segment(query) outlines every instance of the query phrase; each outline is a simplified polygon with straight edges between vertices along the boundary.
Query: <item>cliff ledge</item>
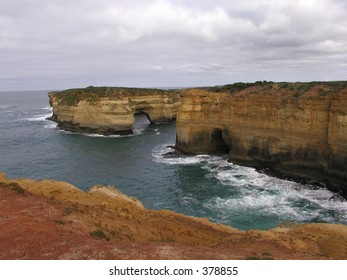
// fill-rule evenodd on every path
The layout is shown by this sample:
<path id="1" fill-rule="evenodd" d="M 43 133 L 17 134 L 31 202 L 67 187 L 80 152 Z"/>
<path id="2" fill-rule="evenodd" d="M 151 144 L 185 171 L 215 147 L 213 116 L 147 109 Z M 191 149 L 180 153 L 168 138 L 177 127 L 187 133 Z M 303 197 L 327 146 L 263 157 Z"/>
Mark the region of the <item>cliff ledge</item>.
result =
<path id="1" fill-rule="evenodd" d="M 288 224 L 267 231 L 253 230 L 243 232 L 233 228 L 211 222 L 206 219 L 190 217 L 166 210 L 148 210 L 137 200 L 127 196 L 112 187 L 95 186 L 86 193 L 67 183 L 48 180 L 38 181 L 27 179 L 7 179 L 4 173 L 0 173 L 0 259 L 347 259 L 347 225 L 317 224 L 298 225 Z"/>
<path id="2" fill-rule="evenodd" d="M 180 152 L 196 154 L 201 153 L 229 153 L 231 161 L 239 164 L 263 168 L 269 168 L 282 174 L 308 179 L 313 179 L 326 183 L 332 190 L 341 192 L 347 198 L 347 82 L 280 83 L 266 82 L 258 82 L 252 84 L 238 83 L 221 87 L 187 90 L 182 93 L 181 104 L 177 117 L 177 127 L 176 150 Z"/>

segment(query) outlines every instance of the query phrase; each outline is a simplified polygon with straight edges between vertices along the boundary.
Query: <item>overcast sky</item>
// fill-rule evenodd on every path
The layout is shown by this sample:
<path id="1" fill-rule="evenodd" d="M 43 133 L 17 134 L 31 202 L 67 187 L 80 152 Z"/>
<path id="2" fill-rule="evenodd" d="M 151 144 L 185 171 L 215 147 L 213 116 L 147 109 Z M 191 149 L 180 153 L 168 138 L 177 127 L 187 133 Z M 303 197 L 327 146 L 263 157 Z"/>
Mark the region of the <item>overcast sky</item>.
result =
<path id="1" fill-rule="evenodd" d="M 149 87 L 198 86 L 224 84 L 241 81 L 249 82 L 260 80 L 287 81 L 347 80 L 347 0 L 341 0 L 199 0 L 80 0 L 0 0 L 0 90 L 47 89 L 61 89 L 94 85 Z"/>

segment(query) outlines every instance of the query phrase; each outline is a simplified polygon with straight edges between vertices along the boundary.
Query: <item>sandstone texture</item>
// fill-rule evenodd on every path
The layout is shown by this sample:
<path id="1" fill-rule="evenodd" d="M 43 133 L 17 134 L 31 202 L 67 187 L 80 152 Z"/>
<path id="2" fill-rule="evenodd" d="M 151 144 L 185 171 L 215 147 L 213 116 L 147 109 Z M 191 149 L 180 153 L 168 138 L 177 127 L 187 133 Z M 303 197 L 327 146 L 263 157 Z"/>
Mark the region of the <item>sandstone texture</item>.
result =
<path id="1" fill-rule="evenodd" d="M 190 217 L 165 210 L 148 210 L 137 199 L 126 196 L 113 187 L 95 186 L 86 193 L 67 183 L 49 180 L 37 181 L 26 179 L 9 179 L 0 172 L 0 259 L 171 259 L 347 259 L 347 225 L 309 224 L 305 225 L 285 224 L 267 231 L 253 230 L 243 232 L 233 228 L 211 222 L 206 219 Z"/>
<path id="2" fill-rule="evenodd" d="M 59 92 L 49 92 L 49 97 L 50 103 L 53 108 L 53 115 L 50 119 L 58 123 L 60 128 L 69 131 L 91 133 L 96 133 L 105 135 L 116 134 L 128 134 L 132 133 L 135 121 L 135 113 L 144 113 L 151 123 L 165 123 L 175 119 L 180 101 L 180 96 L 178 91 L 170 90 L 147 89 L 125 88 L 99 87 L 89 87 L 84 89 L 72 89 Z"/>
<path id="3" fill-rule="evenodd" d="M 263 168 L 270 168 L 283 174 L 310 179 L 314 179 L 325 183 L 335 191 L 340 191 L 347 196 L 347 82 L 279 83 L 263 82 L 252 84 L 236 84 L 227 86 L 204 89 L 192 89 L 184 91 L 181 98 L 181 104 L 177 117 L 177 128 L 176 151 L 193 154 L 206 153 L 229 153 L 232 162 Z"/>

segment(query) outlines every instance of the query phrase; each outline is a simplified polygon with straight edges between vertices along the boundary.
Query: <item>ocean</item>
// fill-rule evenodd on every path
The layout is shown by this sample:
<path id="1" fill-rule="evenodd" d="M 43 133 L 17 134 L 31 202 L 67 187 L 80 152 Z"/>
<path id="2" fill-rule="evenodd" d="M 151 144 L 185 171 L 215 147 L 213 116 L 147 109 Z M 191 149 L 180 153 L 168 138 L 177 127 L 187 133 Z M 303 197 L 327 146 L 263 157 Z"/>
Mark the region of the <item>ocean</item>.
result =
<path id="1" fill-rule="evenodd" d="M 116 136 L 86 135 L 67 132 L 59 130 L 54 122 L 45 119 L 53 114 L 48 102 L 47 91 L 27 91 L 23 92 L 0 92 L 0 172 L 5 172 L 9 178 L 25 177 L 36 179 L 50 179 L 66 181 L 85 191 L 95 184 L 114 185 L 124 193 L 141 200 L 146 207 L 152 209 L 166 209 L 193 216 L 202 217 L 243 230 L 254 229 L 269 229 L 285 222 L 305 223 L 316 222 L 338 223 L 347 224 L 347 202 L 333 199 L 334 194 L 323 187 L 319 188 L 314 184 L 304 184 L 280 179 L 258 172 L 252 168 L 241 166 L 228 162 L 228 156 L 211 156 L 207 155 L 168 157 L 166 153 L 173 151 L 175 136 L 175 123 L 160 125 L 150 125 L 143 114 L 137 117 L 135 132 L 132 136 Z"/>

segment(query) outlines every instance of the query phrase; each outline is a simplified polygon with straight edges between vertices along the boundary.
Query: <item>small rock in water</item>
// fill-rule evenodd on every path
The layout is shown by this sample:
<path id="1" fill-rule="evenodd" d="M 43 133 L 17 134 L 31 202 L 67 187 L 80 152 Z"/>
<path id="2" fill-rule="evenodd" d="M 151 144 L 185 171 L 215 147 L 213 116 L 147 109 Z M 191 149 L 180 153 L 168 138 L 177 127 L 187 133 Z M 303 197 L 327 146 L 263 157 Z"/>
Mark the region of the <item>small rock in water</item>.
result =
<path id="1" fill-rule="evenodd" d="M 232 170 L 233 168 L 233 166 L 223 166 L 219 168 L 219 170 L 228 171 L 228 170 Z"/>
<path id="2" fill-rule="evenodd" d="M 215 164 L 211 164 L 210 167 L 212 169 L 218 169 L 219 167 L 219 165 Z"/>
<path id="3" fill-rule="evenodd" d="M 166 148 L 171 149 L 175 149 L 175 146 L 169 145 L 170 146 L 166 146 Z"/>
<path id="4" fill-rule="evenodd" d="M 346 200 L 339 194 L 337 193 L 335 194 L 329 198 L 330 201 L 339 202 L 343 202 Z"/>
<path id="5" fill-rule="evenodd" d="M 163 154 L 163 158 L 178 158 L 183 157 L 183 156 L 179 154 L 174 151 L 172 152 L 170 152 Z"/>

